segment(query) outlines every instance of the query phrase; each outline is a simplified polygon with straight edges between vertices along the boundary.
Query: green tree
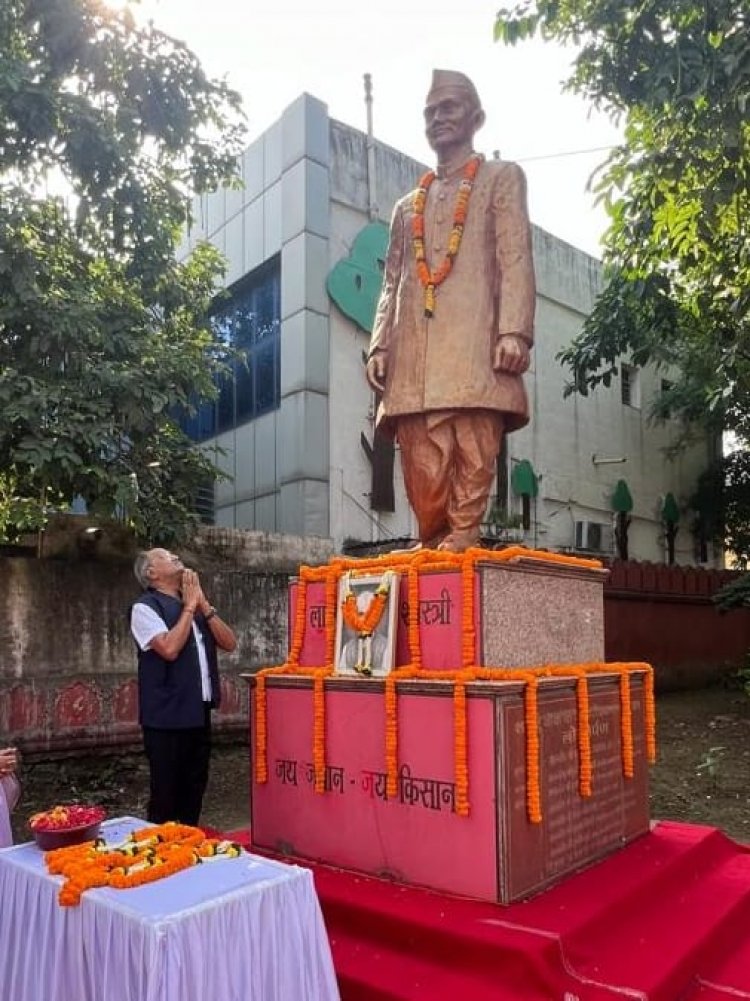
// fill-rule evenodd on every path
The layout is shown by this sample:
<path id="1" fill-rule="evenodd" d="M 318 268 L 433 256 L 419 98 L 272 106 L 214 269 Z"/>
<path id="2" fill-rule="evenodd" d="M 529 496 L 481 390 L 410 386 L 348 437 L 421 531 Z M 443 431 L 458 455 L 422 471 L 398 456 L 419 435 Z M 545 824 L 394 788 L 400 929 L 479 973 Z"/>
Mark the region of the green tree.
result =
<path id="1" fill-rule="evenodd" d="M 215 472 L 207 454 L 190 447 L 173 416 L 214 392 L 214 376 L 225 362 L 207 318 L 224 262 L 210 245 L 201 245 L 185 264 L 174 256 L 183 227 L 189 223 L 192 195 L 232 182 L 244 132 L 239 97 L 222 82 L 209 79 L 186 46 L 96 0 L 2 0 L 0 7 L 0 331 L 0 468 L 17 504 L 34 502 L 41 511 L 53 498 L 82 496 L 96 513 L 124 512 L 144 538 L 170 540 L 189 526 L 195 488 Z M 161 490 L 144 490 L 156 469 Z"/>
<path id="2" fill-rule="evenodd" d="M 560 356 L 572 373 L 567 392 L 587 392 L 601 384 L 609 385 L 624 355 L 639 366 L 648 362 L 670 367 L 669 386 L 656 403 L 655 417 L 680 416 L 713 432 L 734 431 L 745 453 L 750 439 L 750 12 L 746 0 L 526 0 L 497 14 L 495 37 L 511 45 L 535 34 L 577 46 L 566 88 L 580 93 L 623 125 L 624 137 L 592 181 L 612 220 L 605 239 L 606 288 L 580 334 Z M 714 474 L 738 486 L 739 459 Z M 750 493 L 744 492 L 742 520 L 750 522 Z M 737 510 L 734 502 L 725 506 L 728 519 Z M 736 543 L 740 535 L 729 523 L 729 535 Z M 736 555 L 750 557 L 750 547 Z"/>

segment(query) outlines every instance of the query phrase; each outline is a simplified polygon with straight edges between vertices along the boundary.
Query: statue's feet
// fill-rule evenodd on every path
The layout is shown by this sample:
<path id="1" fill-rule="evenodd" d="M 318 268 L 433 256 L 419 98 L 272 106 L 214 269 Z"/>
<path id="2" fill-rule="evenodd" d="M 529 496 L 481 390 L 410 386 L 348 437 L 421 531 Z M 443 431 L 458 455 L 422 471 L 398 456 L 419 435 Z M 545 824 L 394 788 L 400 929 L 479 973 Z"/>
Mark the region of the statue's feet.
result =
<path id="1" fill-rule="evenodd" d="M 418 552 L 422 550 L 435 550 L 440 549 L 442 543 L 446 537 L 446 533 L 443 532 L 427 540 L 421 541 L 401 551 L 408 552 Z"/>
<path id="2" fill-rule="evenodd" d="M 452 532 L 443 539 L 438 546 L 438 550 L 457 553 L 461 553 L 479 544 L 479 536 L 477 532 L 473 531 L 457 532 Z"/>

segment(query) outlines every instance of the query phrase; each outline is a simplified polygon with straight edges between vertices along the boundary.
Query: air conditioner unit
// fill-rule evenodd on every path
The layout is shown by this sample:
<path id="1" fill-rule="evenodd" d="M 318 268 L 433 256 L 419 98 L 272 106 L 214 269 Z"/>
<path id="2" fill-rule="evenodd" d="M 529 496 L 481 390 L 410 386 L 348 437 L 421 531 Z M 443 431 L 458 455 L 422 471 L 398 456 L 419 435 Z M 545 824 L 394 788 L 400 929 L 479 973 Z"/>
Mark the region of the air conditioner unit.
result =
<path id="1" fill-rule="evenodd" d="M 583 551 L 607 554 L 612 552 L 614 539 L 612 525 L 590 521 L 575 521 L 575 534 L 574 549 Z"/>

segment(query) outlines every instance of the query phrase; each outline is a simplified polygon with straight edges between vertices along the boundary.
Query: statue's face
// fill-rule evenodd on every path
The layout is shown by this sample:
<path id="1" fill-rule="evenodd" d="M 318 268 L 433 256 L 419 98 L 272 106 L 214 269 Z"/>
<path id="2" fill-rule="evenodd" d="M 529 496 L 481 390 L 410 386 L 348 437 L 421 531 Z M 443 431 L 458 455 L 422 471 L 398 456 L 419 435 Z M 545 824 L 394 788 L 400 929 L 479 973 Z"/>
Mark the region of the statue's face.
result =
<path id="1" fill-rule="evenodd" d="M 431 147 L 438 155 L 471 143 L 474 134 L 483 120 L 483 113 L 473 102 L 460 87 L 447 86 L 440 89 L 437 94 L 429 96 L 424 111 L 426 137 Z"/>

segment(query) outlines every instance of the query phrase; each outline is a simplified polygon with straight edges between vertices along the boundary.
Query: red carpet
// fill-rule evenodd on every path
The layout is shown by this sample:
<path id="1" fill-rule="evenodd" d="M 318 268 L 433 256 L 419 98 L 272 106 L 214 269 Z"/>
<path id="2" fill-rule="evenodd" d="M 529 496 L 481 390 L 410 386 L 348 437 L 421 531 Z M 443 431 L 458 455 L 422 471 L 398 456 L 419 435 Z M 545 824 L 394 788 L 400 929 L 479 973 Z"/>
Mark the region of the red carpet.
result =
<path id="1" fill-rule="evenodd" d="M 294 859 L 313 870 L 329 934 L 343 1001 L 613 1001 L 617 998 L 645 1001 L 725 1001 L 750 998 L 750 848 L 739 846 L 715 829 L 662 821 L 648 835 L 530 901 L 505 907 L 441 895 Z M 247 832 L 235 832 L 232 837 L 247 843 Z"/>

